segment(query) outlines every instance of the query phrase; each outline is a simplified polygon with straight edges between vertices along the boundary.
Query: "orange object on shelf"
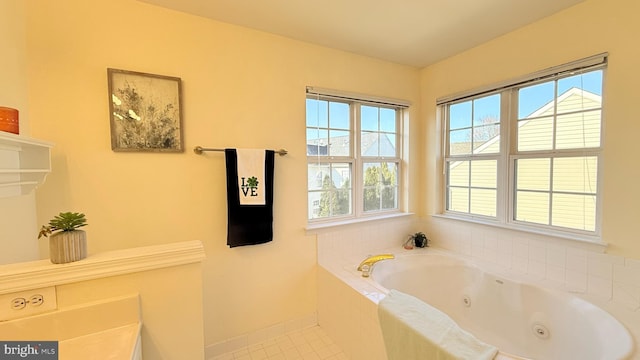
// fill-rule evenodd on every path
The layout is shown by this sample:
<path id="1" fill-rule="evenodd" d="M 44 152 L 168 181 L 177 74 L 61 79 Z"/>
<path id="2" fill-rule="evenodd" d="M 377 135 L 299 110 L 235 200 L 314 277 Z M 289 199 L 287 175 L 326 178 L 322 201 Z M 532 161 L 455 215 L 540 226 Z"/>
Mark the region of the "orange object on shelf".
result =
<path id="1" fill-rule="evenodd" d="M 0 131 L 11 132 L 9 133 L 19 134 L 19 113 L 17 109 L 10 108 L 6 107 L 0 107 Z"/>

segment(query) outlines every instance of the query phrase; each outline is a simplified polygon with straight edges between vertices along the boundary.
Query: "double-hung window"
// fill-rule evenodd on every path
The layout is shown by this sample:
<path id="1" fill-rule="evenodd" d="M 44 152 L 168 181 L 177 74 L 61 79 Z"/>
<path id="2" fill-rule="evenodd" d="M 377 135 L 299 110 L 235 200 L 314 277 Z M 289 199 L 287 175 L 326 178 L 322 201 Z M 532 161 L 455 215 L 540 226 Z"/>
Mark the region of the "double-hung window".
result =
<path id="1" fill-rule="evenodd" d="M 306 135 L 308 170 L 308 218 L 310 222 L 326 222 L 347 220 L 401 211 L 400 199 L 402 192 L 400 187 L 401 165 L 402 113 L 407 104 L 401 101 L 368 97 L 323 89 L 308 88 L 306 102 Z"/>
<path id="2" fill-rule="evenodd" d="M 481 96 L 448 105 L 448 156 L 446 162 L 447 184 L 447 210 L 472 215 L 493 217 L 497 216 L 498 186 L 498 164 L 500 160 L 501 102 L 501 94 L 493 94 L 486 96 Z"/>
<path id="3" fill-rule="evenodd" d="M 600 195 L 599 187 L 602 162 L 602 98 L 603 80 L 607 57 L 602 54 L 538 73 L 521 80 L 439 101 L 445 121 L 444 132 L 444 213 L 461 218 L 541 231 L 581 239 L 599 241 Z"/>

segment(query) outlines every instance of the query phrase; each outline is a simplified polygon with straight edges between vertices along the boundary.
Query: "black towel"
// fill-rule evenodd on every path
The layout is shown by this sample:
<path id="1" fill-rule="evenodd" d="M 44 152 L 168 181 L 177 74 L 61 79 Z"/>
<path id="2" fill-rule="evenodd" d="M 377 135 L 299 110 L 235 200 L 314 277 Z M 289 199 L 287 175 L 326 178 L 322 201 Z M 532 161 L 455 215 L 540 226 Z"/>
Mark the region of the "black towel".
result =
<path id="1" fill-rule="evenodd" d="M 238 181 L 237 168 L 237 154 L 235 149 L 225 149 L 228 214 L 228 227 L 227 246 L 232 247 L 260 244 L 272 241 L 273 235 L 273 186 L 274 164 L 274 151 L 270 150 L 266 150 L 265 157 L 265 173 L 264 177 L 265 185 L 265 205 L 240 205 Z"/>

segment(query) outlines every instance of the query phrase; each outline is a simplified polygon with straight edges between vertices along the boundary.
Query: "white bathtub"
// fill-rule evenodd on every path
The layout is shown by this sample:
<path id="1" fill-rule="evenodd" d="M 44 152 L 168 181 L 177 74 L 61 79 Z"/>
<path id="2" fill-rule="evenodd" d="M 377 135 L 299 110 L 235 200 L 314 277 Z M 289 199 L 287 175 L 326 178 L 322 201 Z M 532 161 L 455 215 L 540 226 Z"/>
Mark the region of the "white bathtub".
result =
<path id="1" fill-rule="evenodd" d="M 496 346 L 501 352 L 497 358 L 560 359 L 599 359 L 608 360 L 629 358 L 634 350 L 633 340 L 624 326 L 604 310 L 578 297 L 489 273 L 463 260 L 448 255 L 424 254 L 401 255 L 392 260 L 381 261 L 374 266 L 371 279 L 385 289 L 395 289 L 415 296 L 448 314 L 459 326 L 475 335 L 478 339 Z"/>

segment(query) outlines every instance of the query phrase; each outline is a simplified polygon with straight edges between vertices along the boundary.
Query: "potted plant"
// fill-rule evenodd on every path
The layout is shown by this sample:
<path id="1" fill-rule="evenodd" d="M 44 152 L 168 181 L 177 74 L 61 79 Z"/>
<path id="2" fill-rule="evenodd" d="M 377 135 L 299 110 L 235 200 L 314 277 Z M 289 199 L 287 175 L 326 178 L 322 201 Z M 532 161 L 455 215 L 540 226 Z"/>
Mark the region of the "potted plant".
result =
<path id="1" fill-rule="evenodd" d="M 38 238 L 52 236 L 49 238 L 50 256 L 51 262 L 57 264 L 66 263 L 81 260 L 87 256 L 86 235 L 85 231 L 77 229 L 87 225 L 84 213 L 62 212 L 51 220 L 48 225 L 43 225 L 39 233 Z"/>
<path id="2" fill-rule="evenodd" d="M 415 245 L 414 240 L 412 236 L 408 236 L 410 237 L 405 241 L 403 245 L 404 249 L 408 250 L 412 250 L 413 249 Z"/>
<path id="3" fill-rule="evenodd" d="M 417 247 L 421 248 L 429 246 L 428 245 L 429 240 L 423 232 L 417 232 L 414 234 L 409 236 L 409 238 L 405 244 L 405 249 L 407 244 L 407 243 L 411 243 Z"/>

